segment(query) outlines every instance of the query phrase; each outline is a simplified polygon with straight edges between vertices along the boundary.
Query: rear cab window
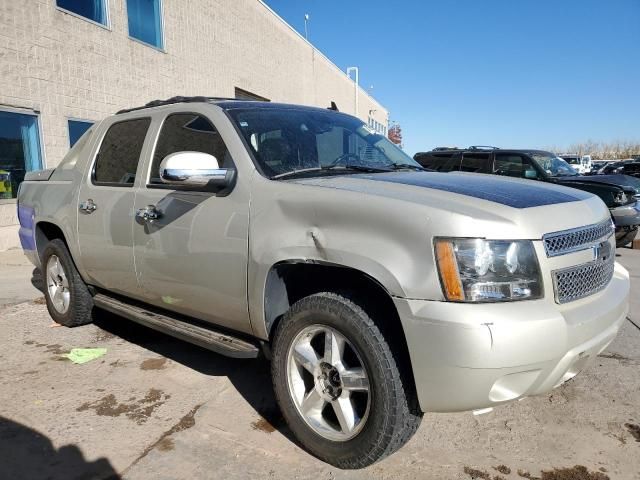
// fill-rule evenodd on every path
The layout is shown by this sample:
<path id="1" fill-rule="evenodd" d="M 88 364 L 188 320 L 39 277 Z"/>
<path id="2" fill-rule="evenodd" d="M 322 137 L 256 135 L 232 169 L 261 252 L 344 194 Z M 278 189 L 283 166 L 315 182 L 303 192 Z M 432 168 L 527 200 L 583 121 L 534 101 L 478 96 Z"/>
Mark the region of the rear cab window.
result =
<path id="1" fill-rule="evenodd" d="M 96 185 L 128 187 L 133 187 L 139 162 L 146 135 L 151 122 L 151 118 L 137 118 L 116 123 L 110 126 L 103 139 L 95 159 L 92 175 L 92 182 Z"/>

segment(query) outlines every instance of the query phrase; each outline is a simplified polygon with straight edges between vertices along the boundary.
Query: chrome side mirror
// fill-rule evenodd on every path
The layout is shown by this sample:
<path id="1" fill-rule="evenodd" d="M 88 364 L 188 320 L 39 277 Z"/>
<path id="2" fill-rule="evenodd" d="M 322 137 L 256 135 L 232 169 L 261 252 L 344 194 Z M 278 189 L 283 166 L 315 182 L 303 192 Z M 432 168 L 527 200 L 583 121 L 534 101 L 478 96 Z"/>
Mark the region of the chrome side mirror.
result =
<path id="1" fill-rule="evenodd" d="M 235 178 L 235 169 L 229 168 L 220 168 L 218 161 L 214 156 L 203 152 L 185 151 L 170 154 L 161 161 L 159 174 L 161 180 L 164 184 L 178 187 L 182 185 L 186 189 L 201 189 L 217 192 L 231 186 Z"/>

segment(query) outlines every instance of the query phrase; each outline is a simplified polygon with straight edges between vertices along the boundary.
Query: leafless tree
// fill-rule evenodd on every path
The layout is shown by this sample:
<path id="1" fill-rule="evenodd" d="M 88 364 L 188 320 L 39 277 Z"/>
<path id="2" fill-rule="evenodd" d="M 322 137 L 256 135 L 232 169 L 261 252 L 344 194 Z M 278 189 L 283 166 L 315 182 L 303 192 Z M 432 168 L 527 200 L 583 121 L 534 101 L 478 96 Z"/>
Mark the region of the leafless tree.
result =
<path id="1" fill-rule="evenodd" d="M 575 143 L 568 146 L 549 146 L 545 148 L 558 154 L 567 153 L 572 153 L 582 155 L 591 155 L 592 158 L 598 160 L 613 160 L 626 159 L 640 156 L 640 142 L 635 142 L 627 140 L 617 140 L 609 142 L 598 142 L 591 140 Z"/>

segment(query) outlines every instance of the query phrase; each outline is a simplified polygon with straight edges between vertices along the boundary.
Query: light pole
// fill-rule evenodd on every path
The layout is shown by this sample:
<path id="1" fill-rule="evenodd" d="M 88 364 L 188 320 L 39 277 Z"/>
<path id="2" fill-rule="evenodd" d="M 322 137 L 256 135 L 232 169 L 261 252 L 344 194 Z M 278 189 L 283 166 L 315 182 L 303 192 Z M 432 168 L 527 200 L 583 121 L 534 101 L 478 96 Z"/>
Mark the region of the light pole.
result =
<path id="1" fill-rule="evenodd" d="M 355 66 L 353 67 L 348 67 L 346 71 L 348 77 L 351 79 L 351 72 L 355 72 L 354 81 L 354 114 L 357 118 L 358 114 L 358 98 L 359 76 L 359 68 Z"/>
<path id="2" fill-rule="evenodd" d="M 305 38 L 308 42 L 308 22 L 310 17 L 309 14 L 305 14 L 304 17 L 305 36 Z"/>

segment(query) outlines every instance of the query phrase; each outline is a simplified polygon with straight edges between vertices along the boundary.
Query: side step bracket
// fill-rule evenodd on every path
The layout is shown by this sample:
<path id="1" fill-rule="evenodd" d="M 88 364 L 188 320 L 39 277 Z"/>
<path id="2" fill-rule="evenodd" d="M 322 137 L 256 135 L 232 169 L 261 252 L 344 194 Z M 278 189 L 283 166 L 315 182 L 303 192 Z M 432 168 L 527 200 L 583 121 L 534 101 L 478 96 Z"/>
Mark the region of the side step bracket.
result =
<path id="1" fill-rule="evenodd" d="M 171 316 L 171 313 L 159 313 L 134 304 L 125 302 L 99 292 L 93 298 L 95 306 L 143 325 L 226 356 L 237 358 L 254 358 L 258 356 L 259 348 L 257 344 L 232 335 L 189 320 Z"/>

